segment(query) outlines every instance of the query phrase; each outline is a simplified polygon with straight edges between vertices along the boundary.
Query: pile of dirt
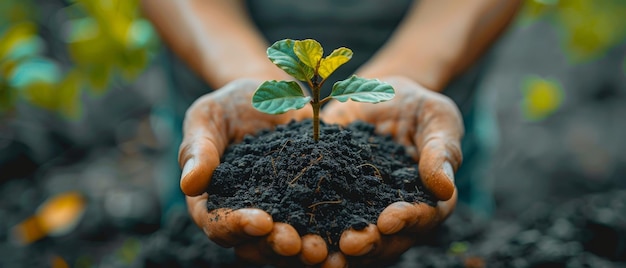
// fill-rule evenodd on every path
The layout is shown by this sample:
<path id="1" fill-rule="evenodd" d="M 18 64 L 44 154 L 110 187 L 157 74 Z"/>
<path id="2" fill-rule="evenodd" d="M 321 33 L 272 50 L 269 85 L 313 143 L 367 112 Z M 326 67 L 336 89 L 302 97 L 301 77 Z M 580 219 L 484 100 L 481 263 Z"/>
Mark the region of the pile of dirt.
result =
<path id="1" fill-rule="evenodd" d="M 312 137 L 312 120 L 307 120 L 279 126 L 273 131 L 263 131 L 254 136 L 248 136 L 240 143 L 231 145 L 224 154 L 221 165 L 215 170 L 208 192 L 210 197 L 207 207 L 209 211 L 218 208 L 231 208 L 235 209 L 247 207 L 259 208 L 270 213 L 275 221 L 289 223 L 301 234 L 319 234 L 336 250 L 341 233 L 348 228 L 363 229 L 370 223 L 376 223 L 377 218 L 384 208 L 397 201 L 420 202 L 436 205 L 434 197 L 426 191 L 419 178 L 417 166 L 402 146 L 394 142 L 390 136 L 375 135 L 373 126 L 362 122 L 357 122 L 343 128 L 337 125 L 320 124 L 320 140 L 316 142 Z"/>

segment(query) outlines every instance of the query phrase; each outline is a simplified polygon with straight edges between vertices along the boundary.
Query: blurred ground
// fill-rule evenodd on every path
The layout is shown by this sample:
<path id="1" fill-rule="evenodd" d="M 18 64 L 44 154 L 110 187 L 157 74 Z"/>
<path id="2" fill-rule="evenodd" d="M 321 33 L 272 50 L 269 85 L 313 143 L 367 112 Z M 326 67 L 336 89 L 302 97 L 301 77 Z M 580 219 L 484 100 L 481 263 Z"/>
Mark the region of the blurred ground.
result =
<path id="1" fill-rule="evenodd" d="M 243 265 L 233 262 L 231 252 L 213 245 L 188 221 L 184 209 L 174 206 L 170 214 L 162 215 L 163 208 L 171 205 L 159 183 L 172 173 L 162 170 L 164 161 L 172 161 L 173 138 L 162 106 L 167 98 L 166 79 L 157 48 L 136 46 L 136 50 L 148 53 L 149 62 L 134 52 L 128 55 L 141 71 L 125 76 L 123 60 L 93 58 L 77 65 L 76 52 L 66 47 L 80 47 L 80 39 L 64 40 L 59 29 L 73 29 L 68 22 L 80 18 L 75 10 L 68 10 L 62 1 L 34 1 L 37 5 L 35 25 L 45 48 L 33 50 L 38 63 L 49 61 L 59 68 L 59 78 L 34 80 L 47 82 L 31 88 L 27 82 L 15 102 L 7 101 L 9 89 L 25 83 L 8 83 L 1 88 L 2 104 L 13 103 L 12 108 L 3 110 L 0 126 L 0 267 L 117 267 L 140 266 Z M 565 228 L 549 211 L 562 204 L 577 207 L 597 199 L 587 212 L 577 212 L 585 221 L 566 218 L 578 229 L 598 225 L 578 224 L 600 218 L 601 227 L 613 230 L 617 239 L 614 255 L 572 250 L 609 267 L 619 267 L 618 261 L 625 262 L 625 222 L 615 213 L 624 211 L 623 193 L 612 191 L 626 188 L 626 76 L 626 6 L 620 1 L 529 1 L 523 14 L 494 48 L 489 57 L 491 64 L 480 86 L 476 131 L 467 135 L 475 135 L 491 150 L 486 165 L 477 167 L 474 175 L 487 177 L 486 187 L 495 193 L 495 213 L 489 224 L 473 216 L 462 206 L 444 227 L 444 237 L 432 248 L 413 248 L 397 266 L 408 265 L 425 256 L 450 256 L 450 251 L 494 254 L 486 242 L 498 235 L 514 240 L 518 231 L 533 230 L 546 234 L 553 224 Z M 42 214 L 41 203 L 69 191 L 77 191 L 82 198 L 66 207 L 85 207 L 84 212 L 68 218 L 67 228 L 22 246 L 15 241 L 15 226 L 32 216 Z M 43 92 L 61 87 L 73 70 L 93 70 L 82 74 L 89 89 L 77 95 L 74 101 L 45 101 L 27 92 Z M 106 79 L 105 91 L 94 90 L 103 72 L 94 66 L 107 66 L 121 72 Z M 15 25 L 16 12 L 1 16 L 9 22 L 0 29 L 5 32 Z M 4 74 L 0 82 L 21 81 L 14 73 Z M 543 227 L 533 226 L 534 218 L 550 223 Z M 80 103 L 79 109 L 64 110 L 68 103 Z M 463 234 L 455 225 L 468 224 Z M 474 250 L 462 249 L 473 245 L 466 241 L 476 241 Z M 2 59 L 3 72 L 7 70 L 7 58 Z M 0 44 L 6 44 L 8 36 L 4 34 Z M 535 211 L 541 215 L 521 217 Z M 501 260 L 483 255 L 485 260 Z M 518 262 L 520 268 L 531 264 Z M 129 22 L 138 19 L 129 14 Z M 569 267 L 579 267 L 568 261 Z"/>

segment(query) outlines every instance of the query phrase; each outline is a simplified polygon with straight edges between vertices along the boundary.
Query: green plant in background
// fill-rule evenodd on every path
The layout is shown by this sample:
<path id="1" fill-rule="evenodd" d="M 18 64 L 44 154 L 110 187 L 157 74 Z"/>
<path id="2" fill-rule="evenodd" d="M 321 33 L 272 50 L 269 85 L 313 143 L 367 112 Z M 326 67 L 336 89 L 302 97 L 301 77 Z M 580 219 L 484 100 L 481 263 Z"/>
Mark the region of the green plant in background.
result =
<path id="1" fill-rule="evenodd" d="M 562 105 L 565 93 L 561 84 L 557 79 L 547 79 L 534 75 L 529 75 L 524 79 L 522 89 L 523 99 L 521 105 L 522 111 L 525 118 L 530 121 L 539 121 L 546 118 L 558 110 Z"/>
<path id="2" fill-rule="evenodd" d="M 526 0 L 521 17 L 521 23 L 527 25 L 544 18 L 552 22 L 558 27 L 562 44 L 570 60 L 574 62 L 583 62 L 595 59 L 613 46 L 623 42 L 626 37 L 626 1 L 620 0 Z"/>
<path id="3" fill-rule="evenodd" d="M 265 113 L 274 114 L 284 113 L 290 110 L 299 109 L 310 103 L 313 110 L 313 136 L 315 141 L 319 141 L 319 112 L 322 104 L 332 99 L 342 102 L 349 100 L 360 102 L 376 103 L 389 100 L 394 97 L 395 92 L 392 86 L 376 79 L 365 79 L 354 75 L 347 79 L 336 82 L 333 86 L 331 94 L 323 99 L 320 98 L 321 87 L 329 76 L 339 67 L 351 59 L 353 53 L 350 49 L 343 47 L 336 49 L 327 57 L 323 57 L 323 47 L 314 39 L 298 40 L 284 39 L 275 43 L 267 49 L 268 58 L 281 69 L 298 80 L 306 83 L 311 90 L 312 96 L 306 96 L 298 83 L 294 81 L 267 81 L 261 84 L 253 96 L 252 101 L 253 106 L 258 110 Z"/>
<path id="4" fill-rule="evenodd" d="M 138 0 L 119 0 L 101 1 L 79 0 L 69 1 L 69 5 L 54 11 L 56 21 L 41 15 L 50 11 L 39 10 L 36 2 L 26 0 L 6 0 L 0 2 L 0 112 L 12 111 L 18 101 L 23 100 L 38 107 L 58 113 L 69 118 L 79 118 L 81 109 L 81 97 L 84 90 L 98 95 L 104 93 L 113 84 L 122 85 L 131 81 L 147 67 L 150 56 L 156 48 L 156 36 L 150 24 L 139 16 Z M 48 32 L 45 40 L 39 32 Z M 68 51 L 69 59 L 64 57 L 63 50 Z"/>

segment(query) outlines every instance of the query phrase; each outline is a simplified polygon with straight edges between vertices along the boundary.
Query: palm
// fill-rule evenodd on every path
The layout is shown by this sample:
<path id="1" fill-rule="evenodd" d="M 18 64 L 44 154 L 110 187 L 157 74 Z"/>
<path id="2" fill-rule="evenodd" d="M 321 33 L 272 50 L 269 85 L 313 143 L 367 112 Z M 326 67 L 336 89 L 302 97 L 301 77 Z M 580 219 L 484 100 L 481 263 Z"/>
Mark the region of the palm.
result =
<path id="1" fill-rule="evenodd" d="M 379 133 L 392 135 L 396 141 L 406 146 L 408 150 L 419 164 L 419 172 L 424 184 L 440 201 L 436 207 L 431 207 L 424 204 L 411 204 L 404 202 L 395 203 L 387 207 L 380 215 L 376 226 L 372 225 L 363 231 L 349 230 L 344 233 L 340 242 L 340 248 L 346 255 L 363 256 L 360 260 L 367 261 L 376 258 L 383 259 L 395 256 L 403 252 L 412 244 L 415 233 L 427 230 L 440 223 L 450 214 L 456 203 L 456 190 L 454 186 L 454 172 L 461 162 L 460 140 L 463 133 L 463 128 L 460 114 L 454 103 L 444 96 L 426 89 L 411 80 L 400 77 L 384 79 L 394 87 L 396 96 L 390 101 L 374 105 L 354 102 L 342 103 L 330 103 L 324 110 L 322 116 L 327 123 L 347 124 L 359 120 L 374 124 Z"/>
<path id="2" fill-rule="evenodd" d="M 211 240 L 225 247 L 235 247 L 235 252 L 241 257 L 251 262 L 282 264 L 291 263 L 295 260 L 310 264 L 320 263 L 327 258 L 327 248 L 321 237 L 310 235 L 301 237 L 293 227 L 284 223 L 274 223 L 270 215 L 266 212 L 259 209 L 243 209 L 235 210 L 223 208 L 208 212 L 206 208 L 207 199 L 211 197 L 205 192 L 209 184 L 213 172 L 220 163 L 220 159 L 224 151 L 229 144 L 240 140 L 246 135 L 295 120 L 311 117 L 311 109 L 303 109 L 278 115 L 270 115 L 259 112 L 251 106 L 252 95 L 262 81 L 244 79 L 233 81 L 218 91 L 206 95 L 196 101 L 187 111 L 184 124 L 184 137 L 180 148 L 179 161 L 183 171 L 180 187 L 187 196 L 187 204 L 192 218 Z"/>

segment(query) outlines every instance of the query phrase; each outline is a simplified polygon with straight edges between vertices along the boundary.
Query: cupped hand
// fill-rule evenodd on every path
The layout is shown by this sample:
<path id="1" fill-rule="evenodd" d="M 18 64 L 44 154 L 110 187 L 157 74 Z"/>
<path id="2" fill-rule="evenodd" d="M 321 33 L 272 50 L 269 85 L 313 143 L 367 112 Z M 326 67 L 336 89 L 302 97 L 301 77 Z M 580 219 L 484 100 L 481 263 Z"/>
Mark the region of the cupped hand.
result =
<path id="1" fill-rule="evenodd" d="M 392 100 L 376 104 L 362 103 L 349 101 L 345 103 L 332 102 L 322 111 L 322 117 L 325 122 L 345 125 L 358 120 L 367 122 L 376 126 L 376 131 L 383 134 L 391 134 L 397 142 L 406 146 L 418 165 L 418 171 L 424 185 L 439 201 L 437 206 L 432 207 L 422 203 L 416 204 L 401 202 L 391 204 L 380 214 L 376 225 L 372 224 L 363 230 L 348 230 L 343 233 L 339 241 L 341 252 L 352 261 L 365 263 L 395 258 L 404 252 L 415 242 L 417 233 L 426 231 L 442 222 L 452 212 L 457 200 L 457 194 L 454 182 L 454 174 L 462 160 L 460 143 L 464 130 L 460 113 L 453 101 L 443 95 L 429 90 L 406 77 L 387 77 L 380 80 L 390 83 L 394 87 L 396 95 Z"/>
<path id="2" fill-rule="evenodd" d="M 220 163 L 220 159 L 227 146 L 231 143 L 239 141 L 247 134 L 252 134 L 262 129 L 271 128 L 279 124 L 284 124 L 293 119 L 298 120 L 311 117 L 310 107 L 277 115 L 270 115 L 262 113 L 253 108 L 251 104 L 252 94 L 263 81 L 254 79 L 240 79 L 232 82 L 217 91 L 205 95 L 197 100 L 186 112 L 183 129 L 184 134 L 179 153 L 179 162 L 183 170 L 180 183 L 181 189 L 187 196 L 188 209 L 193 220 L 211 240 L 224 247 L 235 247 L 236 254 L 245 260 L 257 263 L 287 264 L 297 261 L 307 264 L 317 264 L 326 260 L 328 251 L 325 243 L 320 236 L 307 235 L 301 238 L 292 226 L 284 223 L 274 223 L 270 215 L 259 209 L 219 209 L 208 212 L 206 204 L 209 197 L 206 191 L 214 170 Z"/>

